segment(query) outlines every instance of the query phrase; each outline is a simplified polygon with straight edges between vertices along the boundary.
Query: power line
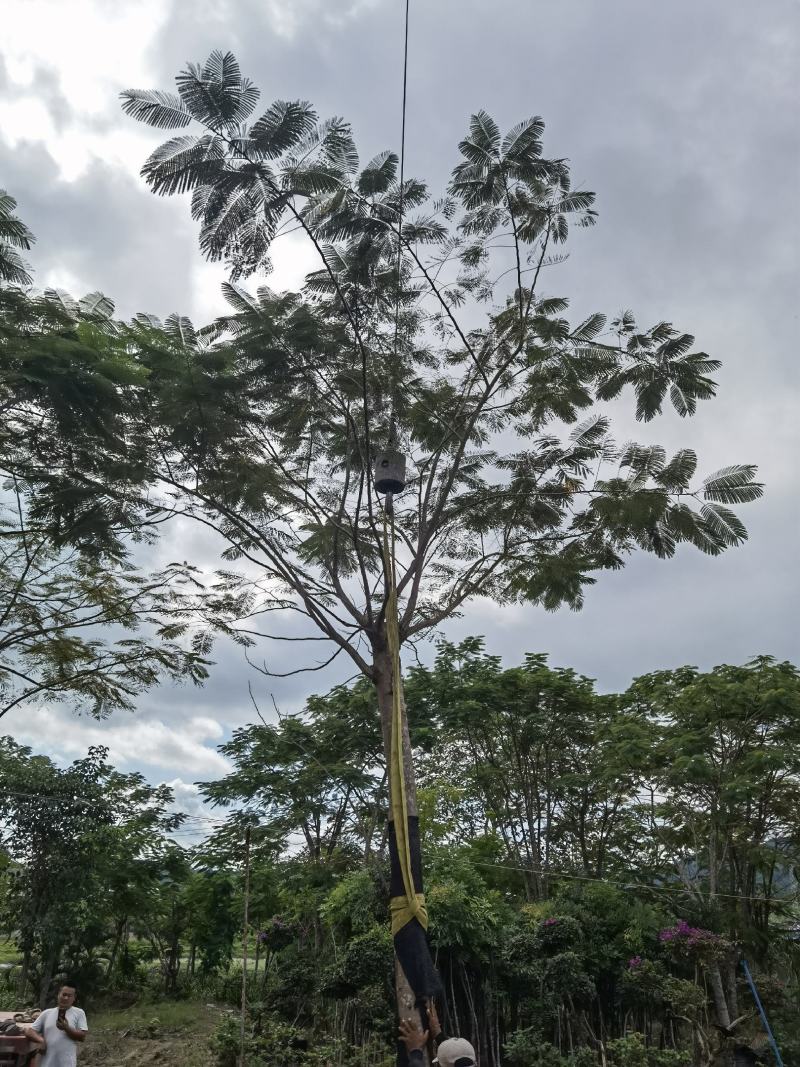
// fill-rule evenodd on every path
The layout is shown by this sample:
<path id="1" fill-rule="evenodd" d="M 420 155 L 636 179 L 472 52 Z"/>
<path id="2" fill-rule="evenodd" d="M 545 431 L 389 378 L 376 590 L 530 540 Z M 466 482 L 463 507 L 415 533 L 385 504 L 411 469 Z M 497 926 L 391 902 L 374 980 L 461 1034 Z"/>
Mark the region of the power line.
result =
<path id="1" fill-rule="evenodd" d="M 398 214 L 397 276 L 396 280 L 397 290 L 395 310 L 394 355 L 396 360 L 398 355 L 402 268 L 402 231 L 404 208 L 404 171 L 407 101 L 408 52 L 410 0 L 406 0 L 405 11 L 402 104 Z M 394 418 L 390 430 L 390 447 L 394 447 Z M 391 401 L 394 410 L 394 394 Z"/>
<path id="2" fill-rule="evenodd" d="M 639 890 L 647 892 L 651 891 L 684 894 L 693 892 L 688 886 L 670 886 L 640 883 L 577 874 L 551 868 L 539 872 L 530 867 L 524 867 L 480 861 L 472 861 L 475 866 L 530 874 L 538 874 L 542 877 L 548 877 L 590 883 L 610 885 L 626 890 Z M 721 892 L 714 893 L 717 898 L 775 904 L 796 902 L 797 890 L 794 898 L 782 897 L 752 896 Z"/>

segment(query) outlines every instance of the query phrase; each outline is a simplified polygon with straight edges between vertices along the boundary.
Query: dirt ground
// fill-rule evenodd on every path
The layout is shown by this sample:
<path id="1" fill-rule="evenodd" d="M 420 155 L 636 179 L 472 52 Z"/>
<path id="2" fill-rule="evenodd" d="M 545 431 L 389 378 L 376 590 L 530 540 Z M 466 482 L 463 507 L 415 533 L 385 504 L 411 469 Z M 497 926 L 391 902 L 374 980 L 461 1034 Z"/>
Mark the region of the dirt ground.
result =
<path id="1" fill-rule="evenodd" d="M 199 1014 L 196 1024 L 174 1030 L 167 1028 L 153 1028 L 152 1034 L 141 1028 L 123 1030 L 98 1027 L 90 1029 L 90 1037 L 80 1054 L 79 1067 L 148 1067 L 153 1064 L 162 1067 L 212 1067 L 213 1058 L 208 1046 L 208 1040 L 220 1017 L 219 1010 L 208 1008 Z"/>

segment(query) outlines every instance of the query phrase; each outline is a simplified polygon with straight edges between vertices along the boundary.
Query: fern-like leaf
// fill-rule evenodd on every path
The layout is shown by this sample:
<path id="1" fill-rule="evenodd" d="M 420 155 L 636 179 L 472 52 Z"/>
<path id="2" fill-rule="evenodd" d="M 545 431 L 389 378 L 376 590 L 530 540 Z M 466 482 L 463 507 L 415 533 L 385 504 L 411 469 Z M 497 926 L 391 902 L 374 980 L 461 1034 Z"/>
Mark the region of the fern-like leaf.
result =
<path id="1" fill-rule="evenodd" d="M 187 135 L 170 139 L 155 150 L 142 167 L 142 175 L 156 194 L 163 195 L 182 193 L 202 185 L 210 184 L 220 173 L 225 153 L 223 139 L 211 133 L 200 137 Z"/>
<path id="2" fill-rule="evenodd" d="M 747 540 L 747 531 L 743 524 L 736 514 L 729 509 L 719 504 L 704 504 L 701 509 L 701 516 L 710 532 L 726 547 L 734 547 Z"/>
<path id="3" fill-rule="evenodd" d="M 249 135 L 254 149 L 261 158 L 274 159 L 301 143 L 314 129 L 317 119 L 316 113 L 307 101 L 275 101 L 261 117 L 251 127 Z"/>
<path id="4" fill-rule="evenodd" d="M 507 159 L 513 160 L 540 155 L 542 150 L 541 139 L 546 125 L 540 116 L 534 116 L 517 124 L 505 136 L 502 143 L 502 154 Z"/>
<path id="5" fill-rule="evenodd" d="M 79 302 L 79 311 L 85 317 L 105 320 L 110 319 L 113 314 L 115 307 L 114 302 L 108 297 L 101 292 L 97 291 L 85 295 Z"/>
<path id="6" fill-rule="evenodd" d="M 173 313 L 164 321 L 164 332 L 172 339 L 186 346 L 193 346 L 197 340 L 197 335 L 194 327 L 191 321 L 186 317 Z"/>
<path id="7" fill-rule="evenodd" d="M 579 325 L 571 334 L 572 339 L 579 342 L 586 342 L 594 339 L 604 329 L 606 322 L 606 318 L 604 314 L 597 313 L 592 315 Z"/>
<path id="8" fill-rule="evenodd" d="M 398 157 L 394 152 L 384 151 L 372 159 L 362 171 L 358 179 L 358 188 L 360 193 L 366 196 L 384 192 L 388 189 L 396 179 L 398 164 Z"/>
<path id="9" fill-rule="evenodd" d="M 172 129 L 186 127 L 192 120 L 192 116 L 180 98 L 172 93 L 156 90 L 131 90 L 120 92 L 123 111 L 128 115 L 151 126 L 162 129 Z"/>
<path id="10" fill-rule="evenodd" d="M 57 288 L 48 288 L 44 290 L 44 296 L 45 300 L 57 305 L 59 309 L 67 314 L 71 318 L 77 319 L 79 312 L 79 308 L 77 302 L 65 290 Z"/>
<path id="11" fill-rule="evenodd" d="M 733 465 L 721 469 L 704 480 L 703 487 L 703 496 L 707 500 L 722 504 L 736 504 L 752 502 L 763 495 L 763 484 L 754 481 L 757 470 L 756 465 Z"/>
<path id="12" fill-rule="evenodd" d="M 678 451 L 656 476 L 656 481 L 670 491 L 679 491 L 687 488 L 696 470 L 697 464 L 697 455 L 692 449 L 683 449 Z"/>

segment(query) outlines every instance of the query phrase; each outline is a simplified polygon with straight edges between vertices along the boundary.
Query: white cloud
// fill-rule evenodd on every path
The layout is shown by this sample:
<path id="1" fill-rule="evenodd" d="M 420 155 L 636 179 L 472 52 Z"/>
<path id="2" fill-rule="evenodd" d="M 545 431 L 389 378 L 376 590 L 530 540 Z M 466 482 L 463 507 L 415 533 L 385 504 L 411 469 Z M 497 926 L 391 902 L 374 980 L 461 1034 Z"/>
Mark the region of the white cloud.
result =
<path id="1" fill-rule="evenodd" d="M 204 802 L 198 787 L 178 777 L 165 783 L 172 789 L 174 797 L 173 809 L 187 817 L 177 834 L 187 844 L 198 841 L 207 836 L 224 823 L 226 818 L 224 809 L 212 810 Z"/>
<path id="2" fill-rule="evenodd" d="M 93 0 L 5 0 L 3 11 L 3 50 L 9 75 L 18 84 L 35 88 L 36 71 L 42 67 L 55 68 L 68 103 L 85 116 L 106 112 L 122 77 L 144 84 L 148 82 L 147 50 L 164 23 L 169 7 L 163 0 L 128 0 L 124 3 L 98 3 Z"/>
<path id="3" fill-rule="evenodd" d="M 0 103 L 0 125 L 5 139 L 13 148 L 22 141 L 43 142 L 57 164 L 61 177 L 71 182 L 83 175 L 95 158 L 136 175 L 149 150 L 151 138 L 133 122 L 116 122 L 113 128 L 106 128 L 105 117 L 118 117 L 118 95 L 121 88 L 147 86 L 153 77 L 144 58 L 164 22 L 167 5 L 157 0 L 141 0 L 115 5 L 81 0 L 8 0 L 4 6 L 4 36 L 0 52 L 13 95 Z M 47 91 L 43 91 L 42 79 L 47 80 Z"/>
<path id="4" fill-rule="evenodd" d="M 89 746 L 107 746 L 111 763 L 123 770 L 140 770 L 145 766 L 156 771 L 164 770 L 174 773 L 177 768 L 188 777 L 215 778 L 229 771 L 229 763 L 215 748 L 224 735 L 223 727 L 211 717 L 199 716 L 182 721 L 179 730 L 160 719 L 136 717 L 127 719 L 113 718 L 102 723 L 83 718 L 77 720 L 68 710 L 55 707 L 44 707 L 40 709 L 10 714 L 6 726 L 11 729 L 17 742 L 30 745 L 36 751 L 60 760 L 70 760 L 84 756 Z"/>
<path id="5" fill-rule="evenodd" d="M 293 40 L 301 29 L 313 22 L 321 22 L 331 27 L 340 27 L 367 11 L 372 10 L 379 6 L 381 0 L 266 0 L 266 8 L 271 29 L 278 35 L 287 40 Z"/>

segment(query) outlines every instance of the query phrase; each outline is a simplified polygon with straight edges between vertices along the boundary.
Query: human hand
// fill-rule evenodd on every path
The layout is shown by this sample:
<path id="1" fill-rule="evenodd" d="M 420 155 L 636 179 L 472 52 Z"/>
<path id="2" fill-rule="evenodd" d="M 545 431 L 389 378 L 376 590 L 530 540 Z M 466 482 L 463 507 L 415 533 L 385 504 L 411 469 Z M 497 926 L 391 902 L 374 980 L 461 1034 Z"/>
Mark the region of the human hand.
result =
<path id="1" fill-rule="evenodd" d="M 428 1020 L 430 1033 L 433 1039 L 436 1039 L 441 1034 L 442 1030 L 434 1002 L 429 1000 L 427 1007 L 428 1013 Z"/>
<path id="2" fill-rule="evenodd" d="M 399 1034 L 400 1040 L 404 1042 L 409 1053 L 415 1050 L 420 1050 L 425 1048 L 428 1042 L 430 1034 L 427 1030 L 423 1032 L 418 1026 L 407 1019 L 401 1019 L 399 1026 Z"/>

